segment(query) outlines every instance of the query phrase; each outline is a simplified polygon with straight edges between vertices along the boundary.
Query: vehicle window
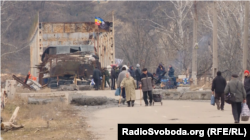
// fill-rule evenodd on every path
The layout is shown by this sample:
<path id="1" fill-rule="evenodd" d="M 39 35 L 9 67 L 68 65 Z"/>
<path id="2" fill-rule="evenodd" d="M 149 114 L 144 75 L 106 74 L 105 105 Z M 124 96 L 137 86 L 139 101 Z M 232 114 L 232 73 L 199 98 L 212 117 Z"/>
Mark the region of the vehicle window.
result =
<path id="1" fill-rule="evenodd" d="M 71 47 L 70 49 L 70 53 L 74 53 L 75 52 L 80 51 L 80 47 Z"/>

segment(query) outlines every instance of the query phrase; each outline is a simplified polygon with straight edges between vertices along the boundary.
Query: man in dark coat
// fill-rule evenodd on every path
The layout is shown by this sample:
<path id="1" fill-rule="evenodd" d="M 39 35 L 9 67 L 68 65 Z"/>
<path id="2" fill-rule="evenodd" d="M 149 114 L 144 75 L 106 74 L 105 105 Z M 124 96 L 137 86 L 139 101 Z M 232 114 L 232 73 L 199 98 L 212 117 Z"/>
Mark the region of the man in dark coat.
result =
<path id="1" fill-rule="evenodd" d="M 134 66 L 130 66 L 128 72 L 129 70 L 129 72 L 132 78 L 133 77 L 135 80 L 135 73 L 133 67 Z"/>
<path id="2" fill-rule="evenodd" d="M 162 64 L 159 64 L 159 65 L 156 71 L 156 75 L 158 76 L 158 80 L 157 83 L 160 83 L 164 73 L 165 73 L 165 69 Z"/>
<path id="3" fill-rule="evenodd" d="M 159 65 L 156 71 L 157 76 L 161 76 L 165 71 L 165 69 L 162 64 L 159 64 Z"/>
<path id="4" fill-rule="evenodd" d="M 175 71 L 171 65 L 170 64 L 168 71 L 168 76 L 170 77 L 174 77 L 174 71 Z"/>
<path id="5" fill-rule="evenodd" d="M 224 92 L 226 85 L 226 80 L 221 76 L 221 72 L 219 71 L 218 70 L 217 75 L 213 80 L 212 85 L 212 92 L 213 96 L 215 93 L 215 100 L 217 107 L 218 110 L 224 110 Z M 220 100 L 221 98 L 221 105 L 219 104 Z"/>
<path id="6" fill-rule="evenodd" d="M 136 82 L 137 86 L 137 90 L 139 88 L 139 84 L 141 77 L 141 72 L 140 65 L 138 64 L 135 66 L 137 67 L 135 71 L 135 75 L 137 83 Z"/>
<path id="7" fill-rule="evenodd" d="M 149 96 L 149 101 L 151 107 L 152 103 L 152 91 L 154 87 L 153 76 L 151 73 L 147 72 L 147 69 L 145 68 L 142 70 L 143 72 L 142 76 L 141 74 L 140 87 L 142 88 L 144 101 L 145 102 L 145 106 L 148 106 L 148 103 L 147 96 Z"/>
<path id="8" fill-rule="evenodd" d="M 100 83 L 100 79 L 101 75 L 102 75 L 100 70 L 98 69 L 96 68 L 98 67 L 96 67 L 93 72 L 93 77 L 95 84 L 95 89 L 98 90 L 99 88 Z"/>
<path id="9" fill-rule="evenodd" d="M 117 66 L 115 70 L 116 76 L 116 82 L 120 73 L 120 70 Z"/>
<path id="10" fill-rule="evenodd" d="M 116 72 L 116 68 L 114 65 L 111 71 L 111 90 L 115 90 L 115 86 Z"/>
<path id="11" fill-rule="evenodd" d="M 174 82 L 175 87 L 177 84 L 176 80 L 174 76 L 174 74 L 175 70 L 173 69 L 172 65 L 170 65 L 168 71 L 168 77 L 169 75 L 170 79 L 171 77 Z"/>

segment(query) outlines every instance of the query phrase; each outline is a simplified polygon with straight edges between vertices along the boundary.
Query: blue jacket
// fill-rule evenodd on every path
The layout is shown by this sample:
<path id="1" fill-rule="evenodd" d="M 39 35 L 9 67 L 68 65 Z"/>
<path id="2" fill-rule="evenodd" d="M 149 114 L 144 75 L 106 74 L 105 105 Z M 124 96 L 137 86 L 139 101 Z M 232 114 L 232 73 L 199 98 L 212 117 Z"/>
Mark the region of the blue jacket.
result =
<path id="1" fill-rule="evenodd" d="M 156 71 L 156 75 L 160 76 L 162 74 L 165 72 L 165 69 L 160 63 Z M 163 69 L 161 71 L 160 67 L 161 65 Z"/>
<path id="2" fill-rule="evenodd" d="M 174 70 L 172 66 L 169 70 L 168 75 L 170 77 L 174 77 Z"/>

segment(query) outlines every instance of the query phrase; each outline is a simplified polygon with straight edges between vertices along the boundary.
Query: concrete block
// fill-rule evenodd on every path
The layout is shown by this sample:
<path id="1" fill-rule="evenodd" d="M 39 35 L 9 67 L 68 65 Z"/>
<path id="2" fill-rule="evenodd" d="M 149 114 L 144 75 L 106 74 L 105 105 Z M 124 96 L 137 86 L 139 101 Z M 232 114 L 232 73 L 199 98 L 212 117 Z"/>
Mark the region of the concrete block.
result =
<path id="1" fill-rule="evenodd" d="M 67 104 L 70 104 L 73 99 L 79 98 L 83 98 L 85 94 L 86 93 L 79 93 L 75 92 L 77 93 L 65 93 L 65 96 Z"/>
<path id="2" fill-rule="evenodd" d="M 190 87 L 177 87 L 177 91 L 181 93 L 185 93 L 189 91 L 190 89 Z"/>
<path id="3" fill-rule="evenodd" d="M 164 98 L 162 99 L 169 100 L 174 100 L 178 99 L 181 94 L 180 92 L 174 91 L 164 91 L 166 92 L 163 91 L 162 97 Z"/>
<path id="4" fill-rule="evenodd" d="M 81 90 L 91 90 L 91 86 L 89 85 L 78 85 L 78 89 Z"/>
<path id="5" fill-rule="evenodd" d="M 11 99 L 15 96 L 16 90 L 16 83 L 17 85 L 16 80 L 6 80 L 5 89 L 6 92 L 9 99 Z"/>
<path id="6" fill-rule="evenodd" d="M 152 92 L 152 94 L 162 94 L 162 91 L 164 90 L 160 89 L 153 89 Z"/>
<path id="7" fill-rule="evenodd" d="M 180 97 L 180 100 L 210 100 L 211 96 L 211 92 L 209 91 L 189 91 L 191 92 L 184 93 L 182 97 Z"/>
<path id="8" fill-rule="evenodd" d="M 74 91 L 75 89 L 75 87 L 70 85 L 60 85 L 58 89 L 58 91 Z"/>

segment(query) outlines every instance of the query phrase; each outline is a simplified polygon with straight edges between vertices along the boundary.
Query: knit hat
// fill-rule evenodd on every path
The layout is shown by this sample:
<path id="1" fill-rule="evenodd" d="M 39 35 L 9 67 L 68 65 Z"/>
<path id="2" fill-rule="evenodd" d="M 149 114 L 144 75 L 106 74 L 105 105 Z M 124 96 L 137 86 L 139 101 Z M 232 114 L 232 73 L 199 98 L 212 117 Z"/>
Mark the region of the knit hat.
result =
<path id="1" fill-rule="evenodd" d="M 143 68 L 142 71 L 147 71 L 147 68 Z"/>
<path id="2" fill-rule="evenodd" d="M 139 63 L 138 65 L 137 63 L 136 67 L 140 67 Z"/>
<path id="3" fill-rule="evenodd" d="M 247 73 L 249 74 L 249 72 L 250 71 L 246 70 L 245 69 L 244 74 Z"/>
<path id="4" fill-rule="evenodd" d="M 237 78 L 238 78 L 238 75 L 237 74 L 233 74 L 232 77 Z"/>

